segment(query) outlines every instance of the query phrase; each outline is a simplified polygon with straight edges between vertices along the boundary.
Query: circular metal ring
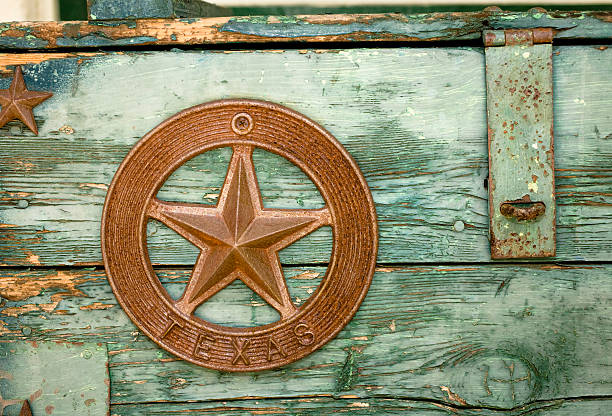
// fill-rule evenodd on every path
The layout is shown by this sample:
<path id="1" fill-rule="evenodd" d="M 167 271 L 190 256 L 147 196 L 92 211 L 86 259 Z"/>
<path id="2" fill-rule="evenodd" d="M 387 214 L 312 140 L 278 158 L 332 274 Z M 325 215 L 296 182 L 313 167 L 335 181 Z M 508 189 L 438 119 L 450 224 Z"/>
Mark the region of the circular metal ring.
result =
<path id="1" fill-rule="evenodd" d="M 161 347 L 186 360 L 205 367 L 227 371 L 252 371 L 279 367 L 306 356 L 332 339 L 352 318 L 367 293 L 374 272 L 377 250 L 377 225 L 374 204 L 367 184 L 353 159 L 332 135 L 317 124 L 299 113 L 273 103 L 251 100 L 222 100 L 199 105 L 185 110 L 164 121 L 141 139 L 130 152 L 119 168 L 108 191 L 102 219 L 102 252 L 109 281 L 118 301 L 135 324 Z M 276 210 L 263 208 L 251 157 L 253 148 L 260 148 L 284 157 L 301 169 L 317 187 L 326 206 L 317 210 Z M 279 249 L 324 225 L 332 227 L 333 245 L 329 266 L 317 290 L 300 307 L 295 307 L 288 296 L 277 254 Z M 229 146 L 234 150 L 217 206 L 163 202 L 155 196 L 169 176 L 186 161 L 209 150 Z M 185 292 L 179 301 L 172 299 L 162 286 L 150 262 L 147 248 L 146 225 L 152 219 L 162 221 L 202 250 Z M 192 315 L 195 308 L 233 280 L 240 279 L 280 312 L 281 319 L 268 325 L 240 328 L 217 325 Z M 222 258 L 215 267 L 210 266 L 218 254 Z"/>

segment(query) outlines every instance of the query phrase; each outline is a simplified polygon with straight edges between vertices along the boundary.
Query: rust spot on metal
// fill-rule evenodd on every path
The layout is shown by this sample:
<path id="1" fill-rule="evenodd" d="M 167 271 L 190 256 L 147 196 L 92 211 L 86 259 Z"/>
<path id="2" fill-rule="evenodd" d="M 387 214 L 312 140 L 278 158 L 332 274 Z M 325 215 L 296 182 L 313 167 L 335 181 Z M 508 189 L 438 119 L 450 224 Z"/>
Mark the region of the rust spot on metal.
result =
<path id="1" fill-rule="evenodd" d="M 484 42 L 485 46 L 495 46 L 499 44 L 504 44 L 501 42 L 505 42 L 505 35 L 500 31 L 488 31 L 484 33 Z"/>
<path id="2" fill-rule="evenodd" d="M 512 201 L 507 201 L 501 204 L 500 211 L 505 217 L 514 219 L 520 221 L 527 221 L 536 219 L 545 213 L 546 207 L 544 203 L 540 202 L 532 202 L 528 194 L 521 199 Z"/>
<path id="3" fill-rule="evenodd" d="M 533 43 L 535 44 L 552 43 L 554 35 L 552 28 L 532 28 L 531 31 L 533 39 Z"/>
<path id="4" fill-rule="evenodd" d="M 531 236 L 530 234 L 511 233 L 509 237 L 505 239 L 496 239 L 492 233 L 490 239 L 492 258 L 499 259 L 526 258 L 537 258 L 542 257 L 555 256 L 555 249 L 547 250 L 533 251 L 535 243 L 540 244 L 548 239 L 539 233 L 535 236 Z"/>
<path id="5" fill-rule="evenodd" d="M 519 29 L 513 30 L 515 29 L 510 29 L 505 31 L 506 45 L 528 45 L 533 44 L 533 32 L 530 30 Z"/>
<path id="6" fill-rule="evenodd" d="M 202 366 L 225 371 L 250 371 L 274 368 L 294 361 L 314 351 L 335 336 L 350 319 L 366 294 L 374 272 L 377 247 L 377 227 L 374 205 L 366 182 L 355 163 L 333 136 L 312 121 L 293 111 L 273 103 L 249 100 L 226 100 L 208 103 L 188 109 L 167 120 L 151 131 L 133 148 L 120 167 L 110 187 L 104 209 L 102 225 L 102 252 L 109 281 L 120 304 L 139 328 L 163 348 L 182 358 Z M 288 159 L 304 171 L 321 192 L 326 205 L 321 209 L 285 210 L 264 208 L 252 157 L 254 148 L 261 148 Z M 195 155 L 224 146 L 232 147 L 233 153 L 217 205 L 187 204 L 163 201 L 154 196 L 172 172 Z M 329 267 L 319 287 L 305 303 L 298 307 L 290 296 L 277 252 L 322 226 L 333 228 L 333 249 Z M 177 300 L 171 300 L 153 270 L 146 251 L 146 222 L 159 221 L 198 247 L 201 251 L 183 295 Z M 196 308 L 238 278 L 279 313 L 280 320 L 263 327 L 237 328 L 214 325 L 193 315 Z"/>

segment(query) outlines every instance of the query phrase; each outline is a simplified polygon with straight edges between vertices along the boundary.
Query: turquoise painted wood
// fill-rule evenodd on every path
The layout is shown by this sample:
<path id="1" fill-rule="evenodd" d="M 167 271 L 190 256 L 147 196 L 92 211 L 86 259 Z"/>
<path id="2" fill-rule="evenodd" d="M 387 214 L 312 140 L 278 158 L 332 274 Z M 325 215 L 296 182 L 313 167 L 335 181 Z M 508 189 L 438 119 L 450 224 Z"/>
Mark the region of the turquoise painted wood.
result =
<path id="1" fill-rule="evenodd" d="M 401 399 L 420 398 L 447 406 L 510 409 L 536 402 L 573 398 L 606 397 L 609 393 L 612 331 L 610 266 L 592 265 L 561 266 L 546 263 L 542 265 L 486 265 L 387 267 L 377 269 L 370 291 L 356 316 L 338 336 L 319 351 L 291 365 L 276 370 L 249 374 L 227 374 L 201 368 L 178 359 L 158 348 L 132 325 L 116 302 L 102 270 L 1 270 L 0 275 L 0 294 L 7 301 L 0 309 L 0 337 L 4 342 L 21 340 L 42 341 L 105 342 L 108 347 L 112 405 L 148 402 L 176 403 L 211 401 L 217 403 L 244 398 L 316 398 Z M 205 319 L 228 325 L 259 325 L 275 320 L 274 311 L 242 284 L 234 284 L 205 303 L 196 313 Z M 325 269 L 284 267 L 292 297 L 299 305 L 316 288 Z M 158 274 L 171 295 L 179 294 L 186 283 L 190 268 L 158 269 Z M 609 410 L 609 401 L 600 404 Z"/>
<path id="2" fill-rule="evenodd" d="M 481 408 L 471 409 L 421 401 L 416 401 L 397 399 L 360 399 L 350 398 L 342 399 L 320 398 L 311 398 L 268 400 L 262 399 L 229 401 L 218 403 L 205 403 L 122 405 L 112 407 L 113 415 L 129 416 L 145 414 L 156 415 L 190 416 L 194 414 L 200 414 L 249 415 L 260 414 L 333 415 L 339 414 L 360 415 L 370 415 L 374 414 L 393 415 L 460 416 L 506 415 L 510 416 L 530 414 L 546 416 L 574 416 L 578 414 L 604 416 L 609 414 L 611 408 L 608 401 L 592 399 L 562 400 L 540 402 L 508 411 L 502 411 Z"/>
<path id="3" fill-rule="evenodd" d="M 28 399 L 33 415 L 72 415 L 97 416 L 106 414 L 109 400 L 109 381 L 106 345 L 101 343 L 70 343 L 59 340 L 55 342 L 21 341 L 0 344 L 0 413 L 9 416 L 18 415 L 24 400 Z M 23 330 L 23 334 L 26 339 L 30 334 L 29 330 Z M 16 403 L 5 407 L 7 401 Z"/>
<path id="4" fill-rule="evenodd" d="M 0 23 L 0 60 L 0 89 L 8 86 L 15 65 L 22 65 L 29 88 L 52 91 L 55 96 L 34 110 L 41 136 L 35 137 L 17 121 L 0 129 L 0 351 L 28 349 L 30 360 L 0 360 L 1 375 L 41 368 L 41 347 L 78 354 L 54 363 L 53 372 L 77 382 L 90 366 L 103 367 L 87 386 L 106 385 L 109 403 L 96 399 L 96 414 L 124 415 L 262 414 L 573 415 L 607 415 L 612 413 L 611 368 L 612 226 L 612 115 L 610 111 L 612 54 L 607 44 L 612 36 L 611 13 L 539 13 L 480 12 L 460 14 L 227 17 L 210 19 L 144 19 L 123 21 Z M 225 374 L 191 365 L 165 352 L 138 331 L 118 305 L 101 266 L 99 235 L 101 209 L 111 177 L 130 148 L 151 128 L 182 109 L 214 99 L 241 97 L 272 100 L 301 112 L 330 130 L 355 158 L 372 190 L 380 224 L 379 264 L 369 293 L 357 314 L 338 337 L 307 358 L 277 370 L 248 374 Z M 489 258 L 487 190 L 487 140 L 484 48 L 479 46 L 482 29 L 552 26 L 560 46 L 553 46 L 554 119 L 558 241 L 557 256 L 546 261 L 496 264 Z M 316 189 L 294 165 L 261 150 L 253 157 L 267 207 L 315 208 L 323 203 Z M 215 204 L 229 159 L 228 149 L 200 155 L 176 171 L 159 193 L 164 199 Z M 320 284 L 331 250 L 330 229 L 324 229 L 281 253 L 292 299 L 302 305 Z M 275 311 L 241 283 L 235 283 L 197 309 L 198 317 L 231 327 L 261 325 L 278 319 Z M 147 242 L 159 277 L 171 297 L 182 293 L 197 251 L 162 225 L 150 223 Z M 7 398 L 28 396 L 28 392 L 7 391 L 7 379 L 0 379 L 0 394 Z M 316 49 L 292 50 L 298 42 L 317 42 Z M 50 414 L 74 415 L 62 402 Z M 432 42 L 430 47 L 408 48 L 413 41 Z M 86 406 L 88 397 L 77 397 L 71 405 Z M 278 50 L 260 49 L 262 44 L 278 43 Z M 452 40 L 464 46 L 444 45 L 439 40 Z M 52 394 L 33 401 L 60 400 Z M 218 50 L 195 50 L 216 43 Z M 222 50 L 238 43 L 243 50 Z M 380 40 L 404 43 L 376 44 Z"/>
<path id="5" fill-rule="evenodd" d="M 484 183 L 488 173 L 484 64 L 483 50 L 467 48 L 430 49 L 371 49 L 318 51 L 113 53 L 88 56 L 44 55 L 40 64 L 23 68 L 30 88 L 52 90 L 55 95 L 36 109 L 41 137 L 34 137 L 16 121 L 0 129 L 1 191 L 0 219 L 5 237 L 0 242 L 1 263 L 8 265 L 100 265 L 99 222 L 108 184 L 125 154 L 147 131 L 181 109 L 214 99 L 244 97 L 271 100 L 297 110 L 321 124 L 339 139 L 359 164 L 372 191 L 380 223 L 379 262 L 489 262 L 487 190 Z M 557 47 L 554 52 L 557 219 L 557 260 L 580 261 L 608 261 L 612 253 L 611 215 L 612 117 L 610 111 L 612 50 L 598 47 Z M 320 200 L 315 188 L 298 169 L 281 159 L 261 153 L 255 161 L 268 207 L 316 207 Z M 215 203 L 230 153 L 214 155 L 203 155 L 179 170 L 162 191 L 163 198 L 195 202 Z M 193 264 L 198 251 L 165 227 L 151 224 L 149 244 L 152 261 L 158 264 Z M 323 230 L 283 251 L 283 260 L 290 264 L 326 262 L 330 252 L 329 230 Z M 5 70 L 24 57 L 8 55 L 2 58 Z M 8 86 L 9 78 L 0 80 L 0 89 Z"/>
<path id="6" fill-rule="evenodd" d="M 199 17 L 227 16 L 230 11 L 210 3 L 199 0 L 144 0 L 134 1 L 124 0 L 120 1 L 114 0 L 88 0 L 88 20 L 130 19 L 141 18 L 166 18 Z"/>
<path id="7" fill-rule="evenodd" d="M 555 32 L 555 40 L 587 40 L 595 44 L 602 41 L 607 42 L 612 38 L 612 11 L 578 12 L 512 12 L 482 11 L 480 12 L 454 13 L 404 14 L 398 13 L 291 16 L 241 16 L 217 18 L 191 18 L 174 20 L 160 19 L 146 19 L 98 22 L 76 22 L 0 23 L 0 49 L 23 50 L 37 50 L 111 47 L 116 48 L 128 48 L 134 45 L 176 46 L 193 45 L 230 44 L 237 43 L 254 45 L 264 43 L 309 42 L 369 42 L 392 41 L 403 42 L 480 41 L 483 30 L 540 27 L 552 27 Z M 147 0 L 148 4 L 163 0 Z"/>

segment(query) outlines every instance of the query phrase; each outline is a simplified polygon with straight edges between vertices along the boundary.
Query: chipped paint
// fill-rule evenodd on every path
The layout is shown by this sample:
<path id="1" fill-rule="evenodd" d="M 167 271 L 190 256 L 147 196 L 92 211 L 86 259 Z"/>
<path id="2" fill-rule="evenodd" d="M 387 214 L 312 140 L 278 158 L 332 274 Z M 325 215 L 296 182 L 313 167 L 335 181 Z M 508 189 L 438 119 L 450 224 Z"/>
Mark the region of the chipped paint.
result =
<path id="1" fill-rule="evenodd" d="M 65 125 L 63 125 L 63 126 L 59 128 L 59 131 L 65 134 L 71 135 L 69 134 L 74 134 L 74 130 L 71 126 Z"/>
<path id="2" fill-rule="evenodd" d="M 491 27 L 501 29 L 537 27 L 542 25 L 542 19 L 548 19 L 546 26 L 556 29 L 555 37 L 566 39 L 599 39 L 612 38 L 612 29 L 608 23 L 611 19 L 611 12 L 552 12 L 539 14 L 485 11 L 461 13 L 437 13 L 409 15 L 396 13 L 359 15 L 350 14 L 298 16 L 253 16 L 176 19 L 144 19 L 109 22 L 33 22 L 0 24 L 0 48 L 23 49 L 51 49 L 58 48 L 145 45 L 196 45 L 201 44 L 281 42 L 292 41 L 310 42 L 405 41 L 475 40 L 479 38 L 482 31 Z"/>
<path id="3" fill-rule="evenodd" d="M 6 322 L 2 320 L 0 320 L 0 335 L 15 334 L 17 334 L 21 331 L 15 330 L 11 331 L 13 330 L 8 329 L 8 326 Z M 1 377 L 1 371 L 0 373 L 0 379 Z"/>
<path id="4" fill-rule="evenodd" d="M 448 398 L 451 402 L 455 402 L 460 404 L 464 406 L 467 406 L 468 404 L 465 400 L 458 395 L 452 392 L 450 388 L 442 385 L 441 387 L 440 385 L 440 389 L 447 394 Z"/>
<path id="5" fill-rule="evenodd" d="M 86 296 L 76 287 L 86 282 L 89 278 L 85 280 L 80 274 L 76 273 L 61 271 L 57 271 L 56 273 L 43 280 L 36 279 L 31 273 L 27 272 L 13 274 L 9 276 L 4 276 L 0 281 L 0 296 L 11 301 L 22 301 L 32 297 L 40 295 L 44 290 L 51 289 L 60 289 L 63 291 L 53 296 L 58 296 L 58 301 L 62 298 L 68 296 Z"/>
<path id="6" fill-rule="evenodd" d="M 24 54 L 14 54 L 0 53 L 0 75 L 8 76 L 12 76 L 14 67 L 18 65 L 37 65 L 46 62 L 56 60 L 61 60 L 69 58 L 86 59 L 106 53 L 97 52 L 61 53 L 39 53 L 31 52 Z"/>
<path id="7" fill-rule="evenodd" d="M 105 310 L 113 307 L 117 305 L 111 304 L 106 304 L 99 302 L 94 302 L 93 304 L 80 306 L 79 309 L 84 310 Z"/>
<path id="8" fill-rule="evenodd" d="M 92 188 L 104 190 L 108 190 L 108 185 L 104 184 L 94 183 L 83 183 L 78 185 L 81 188 Z"/>
<path id="9" fill-rule="evenodd" d="M 28 304 L 30 305 L 24 305 L 16 307 L 8 307 L 1 310 L 0 313 L 7 316 L 16 317 L 22 314 L 27 313 L 32 311 L 41 310 L 38 305 L 32 304 Z"/>
<path id="10" fill-rule="evenodd" d="M 358 316 L 340 336 L 326 347 L 325 360 L 319 364 L 307 360 L 278 372 L 251 374 L 229 378 L 215 372 L 204 372 L 177 359 L 169 359 L 153 344 L 132 341 L 133 327 L 127 325 L 122 310 L 114 308 L 100 314 L 79 311 L 78 306 L 113 296 L 107 284 L 93 281 L 81 288 L 89 296 L 70 299 L 71 313 L 61 319 L 42 320 L 36 316 L 21 316 L 20 322 L 37 324 L 31 338 L 62 339 L 68 337 L 83 339 L 94 336 L 109 343 L 113 359 L 110 367 L 114 413 L 135 415 L 156 413 L 148 406 L 167 406 L 160 413 L 168 413 L 168 402 L 194 400 L 194 413 L 201 413 L 207 400 L 218 411 L 222 396 L 234 408 L 242 397 L 252 406 L 257 400 L 268 402 L 299 386 L 301 403 L 314 403 L 328 397 L 337 404 L 340 393 L 335 393 L 330 382 L 338 379 L 348 351 L 358 343 L 364 354 L 356 356 L 353 376 L 356 381 L 345 394 L 377 411 L 376 397 L 390 397 L 408 391 L 414 396 L 446 405 L 454 409 L 463 405 L 451 400 L 442 385 L 472 408 L 520 409 L 524 412 L 534 402 L 543 403 L 551 397 L 590 395 L 605 395 L 609 384 L 609 342 L 602 332 L 609 328 L 610 318 L 606 311 L 611 286 L 610 265 L 556 266 L 551 264 L 507 265 L 484 264 L 467 267 L 474 270 L 443 273 L 440 267 L 397 267 L 394 273 L 376 275 L 379 284 L 373 286 Z M 183 284 L 189 276 L 190 268 L 157 269 L 162 283 Z M 215 317 L 222 317 L 238 292 L 233 292 L 230 298 L 214 300 Z M 369 335 L 372 340 L 356 343 L 346 338 L 354 334 Z M 387 327 L 392 314 L 402 332 L 389 333 Z M 170 381 L 176 378 L 187 380 L 181 389 L 169 389 Z M 493 296 L 501 281 L 506 281 L 501 298 Z M 49 271 L 38 270 L 31 272 L 43 280 Z M 81 269 L 82 275 L 102 276 L 98 272 Z M 532 314 L 526 319 L 518 319 L 527 307 Z M 397 301 L 388 308 L 390 292 Z M 312 271 L 324 273 L 324 267 L 311 267 Z M 304 282 L 289 280 L 295 289 Z M 298 268 L 288 268 L 292 274 L 303 272 Z M 76 350 L 78 358 L 85 347 Z M 89 396 L 78 399 L 80 405 Z"/>
<path id="11" fill-rule="evenodd" d="M 306 271 L 301 273 L 294 276 L 290 277 L 291 279 L 300 280 L 311 280 L 316 279 L 320 277 L 320 273 L 314 272 Z"/>
<path id="12" fill-rule="evenodd" d="M 483 157 L 482 131 L 484 127 L 483 66 L 482 51 L 451 48 L 398 48 L 373 51 L 345 50 L 354 60 L 361 59 L 361 69 L 347 71 L 349 62 L 336 52 L 323 53 L 288 51 L 281 55 L 267 56 L 267 52 L 246 52 L 224 55 L 202 51 L 111 54 L 90 59 L 75 72 L 68 62 L 52 67 L 30 68 L 42 78 L 51 79 L 56 68 L 67 81 L 60 100 L 40 114 L 48 123 L 45 141 L 35 141 L 25 136 L 4 138 L 5 156 L 33 160 L 36 165 L 26 176 L 4 163 L 2 221 L 15 226 L 2 225 L 4 264 L 30 266 L 22 249 L 31 250 L 43 265 L 99 264 L 99 213 L 105 192 L 101 189 L 79 189 L 79 183 L 109 183 L 118 163 L 133 142 L 161 120 L 180 109 L 225 94 L 243 93 L 285 103 L 303 111 L 339 136 L 365 172 L 381 213 L 381 239 L 400 243 L 380 245 L 381 262 L 405 261 L 414 263 L 455 258 L 460 262 L 487 261 L 486 195 L 483 184 L 487 162 Z M 556 152 L 563 195 L 560 201 L 560 261 L 608 260 L 611 250 L 609 216 L 603 208 L 612 202 L 606 192 L 606 137 L 612 133 L 604 97 L 609 91 L 610 48 L 604 52 L 588 47 L 557 47 L 561 55 L 555 58 L 555 83 L 564 87 L 556 93 L 557 133 L 567 138 Z M 154 238 L 154 264 L 190 264 L 189 247 L 178 246 L 162 229 Z M 324 239 L 317 236 L 306 251 L 289 253 L 284 262 L 295 264 L 326 261 Z M 97 86 L 109 91 L 107 97 L 121 96 L 121 83 L 137 82 L 139 94 L 126 100 L 96 100 Z M 276 76 L 255 86 L 244 74 L 262 68 Z M 452 221 L 458 218 L 473 225 L 460 233 L 452 231 Z M 179 176 L 184 196 L 198 175 Z M 57 130 L 67 123 L 78 132 L 72 137 L 57 135 Z M 582 117 L 576 96 L 591 104 L 589 117 Z M 295 87 L 292 78 L 311 77 L 310 88 Z M 411 121 L 397 115 L 409 105 L 418 113 Z M 27 198 L 31 205 L 25 210 L 14 209 L 14 198 Z M 314 87 L 323 78 L 336 87 L 323 96 L 321 87 Z M 286 199 L 273 188 L 270 200 L 282 204 Z M 440 171 L 425 180 L 414 177 L 421 171 Z M 380 79 L 371 76 L 381 67 L 388 68 L 388 75 Z M 448 75 L 459 71 L 466 75 L 458 85 Z M 288 184 L 299 179 L 281 172 L 278 179 Z M 425 148 L 416 142 L 421 133 L 431 142 Z M 178 80 L 163 76 L 173 69 L 181 74 Z M 42 183 L 54 183 L 51 194 L 40 188 Z M 459 111 L 454 108 L 458 99 L 465 104 Z M 587 193 L 586 183 L 592 191 L 603 191 L 599 195 Z M 147 92 L 147 85 L 159 85 L 155 91 Z M 244 69 L 236 66 L 240 61 L 249 63 Z M 205 173 L 207 180 L 215 181 L 215 176 Z M 376 159 L 370 156 L 376 143 Z M 360 123 L 350 123 L 361 114 Z M 225 68 L 221 73 L 208 69 Z M 596 125 L 602 134 L 593 133 Z M 80 105 L 88 111 L 77 111 Z M 315 74 L 323 67 L 322 76 Z"/>
<path id="13" fill-rule="evenodd" d="M 40 260 L 40 256 L 30 253 L 29 253 L 26 258 L 27 262 L 33 265 L 41 265 Z"/>

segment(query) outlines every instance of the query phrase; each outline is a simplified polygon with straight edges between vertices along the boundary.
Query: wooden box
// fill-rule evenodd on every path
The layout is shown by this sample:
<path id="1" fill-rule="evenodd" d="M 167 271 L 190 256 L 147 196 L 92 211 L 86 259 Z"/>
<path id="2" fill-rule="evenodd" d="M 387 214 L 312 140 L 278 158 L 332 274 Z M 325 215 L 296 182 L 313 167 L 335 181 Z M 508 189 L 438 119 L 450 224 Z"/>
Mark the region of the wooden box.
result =
<path id="1" fill-rule="evenodd" d="M 0 413 L 17 415 L 22 400 L 29 399 L 34 415 L 148 415 L 241 414 L 604 415 L 612 413 L 612 317 L 610 313 L 612 238 L 612 16 L 609 12 L 486 11 L 461 13 L 211 17 L 150 16 L 146 19 L 0 23 L 0 89 L 8 89 L 17 66 L 21 66 L 28 89 L 53 92 L 53 97 L 34 108 L 38 136 L 17 119 L 0 128 Z M 112 177 L 131 147 L 156 125 L 181 110 L 204 102 L 226 98 L 249 98 L 276 102 L 308 116 L 335 136 L 357 162 L 366 179 L 376 205 L 379 227 L 378 265 L 368 294 L 353 320 L 332 341 L 310 356 L 278 369 L 254 373 L 224 373 L 192 365 L 162 350 L 140 332 L 118 304 L 105 276 L 100 249 L 100 223 L 104 201 Z M 553 28 L 554 146 L 557 244 L 555 258 L 491 261 L 489 238 L 486 70 L 482 31 L 536 27 Z M 310 207 L 319 203 L 317 190 L 299 170 L 279 157 L 263 152 L 255 155 L 265 205 L 289 208 Z M 316 289 L 330 259 L 330 233 L 322 229 L 280 253 L 292 296 L 300 304 Z M 168 199 L 215 204 L 228 161 L 227 151 L 199 156 L 178 170 L 161 190 Z M 153 224 L 147 229 L 151 259 L 168 293 L 178 292 L 188 277 L 198 252 L 170 230 Z M 275 320 L 270 308 L 245 286 L 233 285 L 201 307 L 197 314 L 213 322 L 238 326 L 255 326 Z"/>

